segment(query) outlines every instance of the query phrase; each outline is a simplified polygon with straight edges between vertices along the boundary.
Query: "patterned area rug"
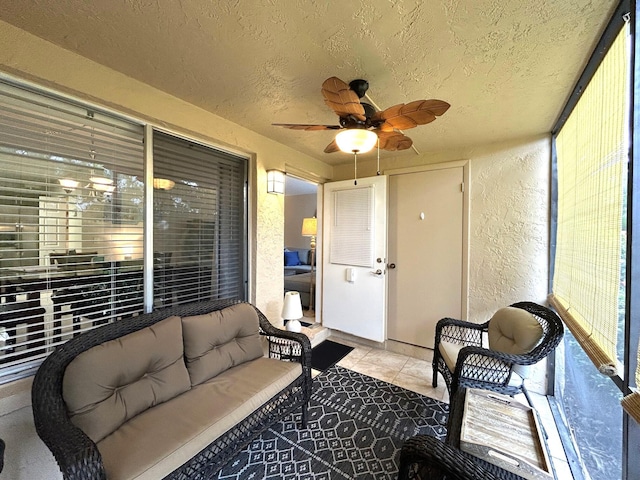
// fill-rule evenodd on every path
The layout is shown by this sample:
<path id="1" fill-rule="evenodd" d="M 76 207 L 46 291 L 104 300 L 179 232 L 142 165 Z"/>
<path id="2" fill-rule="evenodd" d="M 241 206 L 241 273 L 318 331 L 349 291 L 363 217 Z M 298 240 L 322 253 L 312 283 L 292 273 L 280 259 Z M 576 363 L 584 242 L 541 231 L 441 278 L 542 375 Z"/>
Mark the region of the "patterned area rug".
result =
<path id="1" fill-rule="evenodd" d="M 296 412 L 266 431 L 226 465 L 216 478 L 221 479 L 325 480 L 348 479 L 395 479 L 398 472 L 400 448 L 406 438 L 418 434 L 428 434 L 441 439 L 445 438 L 448 405 L 410 391 L 335 365 L 314 378 L 314 388 L 309 407 L 309 418 L 306 430 L 297 428 L 300 413 Z"/>

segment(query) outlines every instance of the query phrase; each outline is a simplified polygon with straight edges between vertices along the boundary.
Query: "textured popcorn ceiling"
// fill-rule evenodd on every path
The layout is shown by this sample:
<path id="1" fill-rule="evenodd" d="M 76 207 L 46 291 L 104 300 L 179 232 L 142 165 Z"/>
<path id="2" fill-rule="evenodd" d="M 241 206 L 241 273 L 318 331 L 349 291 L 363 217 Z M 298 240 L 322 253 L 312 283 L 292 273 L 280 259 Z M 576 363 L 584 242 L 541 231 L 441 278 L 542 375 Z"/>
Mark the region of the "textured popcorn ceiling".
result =
<path id="1" fill-rule="evenodd" d="M 24 0 L 1 0 L 0 19 L 47 40 L 333 165 L 352 161 L 351 156 L 342 153 L 324 154 L 323 149 L 335 135 L 331 132 L 300 132 L 273 127 L 270 123 L 336 123 L 337 117 L 324 105 L 319 86 L 327 78 L 335 75 L 347 82 L 358 77 L 370 81 L 369 97 L 381 108 L 420 99 L 436 98 L 451 102 L 452 108 L 434 123 L 406 131 L 420 153 L 469 147 L 549 132 L 618 1 L 610 0 L 264 0 Z M 412 149 L 398 155 L 417 155 Z"/>

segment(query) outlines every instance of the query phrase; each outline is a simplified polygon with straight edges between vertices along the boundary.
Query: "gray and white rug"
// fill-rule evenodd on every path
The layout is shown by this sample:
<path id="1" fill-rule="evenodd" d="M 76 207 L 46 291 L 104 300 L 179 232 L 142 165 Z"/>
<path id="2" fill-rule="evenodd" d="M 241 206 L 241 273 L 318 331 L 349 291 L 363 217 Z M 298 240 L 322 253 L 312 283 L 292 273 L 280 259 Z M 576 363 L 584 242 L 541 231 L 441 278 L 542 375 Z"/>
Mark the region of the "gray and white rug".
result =
<path id="1" fill-rule="evenodd" d="M 335 365 L 314 378 L 314 390 L 310 402 L 307 429 L 298 429 L 299 413 L 292 414 L 263 433 L 221 470 L 216 478 L 241 480 L 252 479 L 294 480 L 395 479 L 398 471 L 400 449 L 407 438 L 417 434 L 425 434 L 444 439 L 449 405 L 402 388 Z"/>

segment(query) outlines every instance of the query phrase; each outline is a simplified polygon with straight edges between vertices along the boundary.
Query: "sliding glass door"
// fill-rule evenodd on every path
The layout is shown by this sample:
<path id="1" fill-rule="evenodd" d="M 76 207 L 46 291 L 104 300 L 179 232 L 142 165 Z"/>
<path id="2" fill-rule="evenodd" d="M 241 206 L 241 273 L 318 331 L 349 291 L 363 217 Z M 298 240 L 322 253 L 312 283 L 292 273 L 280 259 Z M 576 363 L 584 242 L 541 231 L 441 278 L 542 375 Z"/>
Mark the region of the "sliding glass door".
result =
<path id="1" fill-rule="evenodd" d="M 247 299 L 247 159 L 184 139 L 157 132 L 144 139 L 145 126 L 86 105 L 19 85 L 0 82 L 0 384 L 32 374 L 51 349 L 80 333 L 110 322 L 128 319 L 155 308 L 214 298 Z M 147 229 L 147 235 L 153 235 L 153 242 L 145 242 L 144 211 L 148 196 L 153 196 L 153 228 Z M 154 244 L 153 268 L 144 265 L 144 244 Z M 144 142 L 154 142 L 153 155 L 145 166 Z M 145 305 L 145 284 L 153 286 L 153 304 Z M 153 185 L 144 185 L 145 170 L 153 168 Z M 144 272 L 152 272 L 152 281 L 144 278 Z"/>

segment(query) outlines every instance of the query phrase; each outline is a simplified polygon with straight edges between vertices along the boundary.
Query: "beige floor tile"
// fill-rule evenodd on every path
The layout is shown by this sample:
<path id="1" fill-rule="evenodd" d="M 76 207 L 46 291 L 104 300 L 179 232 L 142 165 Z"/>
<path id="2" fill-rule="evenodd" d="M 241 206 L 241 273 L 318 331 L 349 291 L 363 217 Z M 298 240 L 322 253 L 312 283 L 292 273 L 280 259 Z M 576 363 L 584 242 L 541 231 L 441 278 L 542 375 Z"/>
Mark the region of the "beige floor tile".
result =
<path id="1" fill-rule="evenodd" d="M 398 370 L 381 365 L 372 364 L 364 361 L 361 361 L 354 364 L 350 369 L 357 372 L 389 383 L 393 383 L 393 381 L 398 374 Z"/>
<path id="2" fill-rule="evenodd" d="M 393 384 L 404 388 L 408 390 L 413 391 L 437 400 L 441 400 L 443 395 L 442 387 L 434 388 L 431 386 L 431 382 L 419 377 L 400 372 L 394 379 Z"/>
<path id="3" fill-rule="evenodd" d="M 347 356 L 340 360 L 337 364 L 338 365 L 345 368 L 354 370 L 353 369 L 353 367 L 357 364 L 360 359 L 361 358 L 356 357 L 352 357 L 348 354 Z"/>
<path id="4" fill-rule="evenodd" d="M 340 341 L 339 343 L 342 343 L 346 345 L 352 346 L 355 348 L 347 355 L 351 360 L 358 361 L 360 360 L 373 350 L 369 347 L 349 345 L 349 343 Z"/>
<path id="5" fill-rule="evenodd" d="M 424 360 L 421 360 L 409 357 L 407 361 L 401 370 L 401 373 L 414 376 L 423 379 L 428 379 L 429 383 L 431 382 L 432 374 L 432 363 Z"/>
<path id="6" fill-rule="evenodd" d="M 403 355 L 381 350 L 372 350 L 361 359 L 359 363 L 367 363 L 387 368 L 387 369 L 394 370 L 397 374 L 404 366 L 410 357 Z"/>

